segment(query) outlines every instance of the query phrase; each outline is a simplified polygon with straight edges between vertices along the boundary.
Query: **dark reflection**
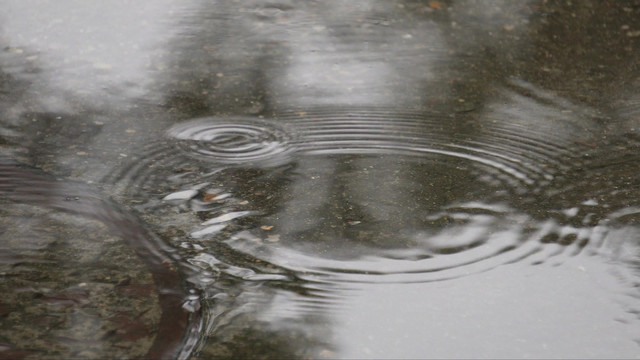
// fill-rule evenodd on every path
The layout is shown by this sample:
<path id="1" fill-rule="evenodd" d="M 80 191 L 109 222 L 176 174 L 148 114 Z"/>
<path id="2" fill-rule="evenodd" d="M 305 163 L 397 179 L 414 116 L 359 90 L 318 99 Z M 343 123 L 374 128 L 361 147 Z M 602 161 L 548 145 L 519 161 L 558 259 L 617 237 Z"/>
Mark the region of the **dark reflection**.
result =
<path id="1" fill-rule="evenodd" d="M 636 50 L 639 40 L 633 28 L 638 19 L 638 8 L 640 4 L 636 1 L 624 1 L 620 2 L 590 2 L 584 3 L 562 2 L 543 2 L 539 4 L 536 19 L 529 30 L 537 35 L 533 40 L 536 50 L 531 59 L 535 64 L 527 75 L 537 83 L 565 98 L 580 101 L 598 108 L 603 111 L 609 110 L 613 107 L 618 96 L 633 89 L 634 74 L 638 72 L 637 64 L 638 54 Z"/>
<path id="2" fill-rule="evenodd" d="M 423 21 L 423 16 L 413 8 L 425 9 L 425 5 L 414 4 L 410 7 L 401 2 L 373 2 L 346 4 L 326 4 L 314 1 L 283 6 L 266 2 L 230 2 L 226 1 L 196 14 L 198 26 L 189 37 L 177 40 L 176 53 L 189 55 L 177 58 L 172 78 L 165 82 L 169 88 L 167 101 L 190 115 L 210 115 L 218 113 L 272 114 L 298 107 L 337 106 L 343 104 L 351 106 L 365 105 L 418 106 L 422 104 L 425 93 L 440 94 L 444 90 L 436 85 L 425 87 L 427 80 L 437 80 L 435 74 L 441 67 L 440 61 L 445 61 L 447 49 L 439 41 L 438 30 L 434 21 Z M 426 68 L 416 68 L 416 62 L 423 64 Z M 186 19 L 188 26 L 192 28 L 191 19 Z"/>
<path id="3" fill-rule="evenodd" d="M 82 174 L 106 165 L 107 156 L 98 160 L 107 148 L 96 149 L 95 144 L 109 111 L 90 102 L 83 103 L 65 90 L 49 88 L 47 73 L 42 69 L 41 54 L 26 47 L 4 46 L 0 55 L 0 75 L 4 81 L 0 85 L 1 124 L 0 189 L 3 203 L 2 250 L 5 299 L 3 317 L 7 317 L 1 338 L 2 357 L 48 356 L 59 357 L 122 357 L 141 356 L 160 357 L 187 356 L 193 348 L 193 340 L 199 325 L 198 301 L 185 295 L 180 275 L 168 248 L 127 212 L 120 209 L 92 187 L 77 181 L 58 181 L 64 177 L 82 179 L 91 185 L 94 174 Z"/>
<path id="4" fill-rule="evenodd" d="M 0 191 L 3 195 L 5 213 L 2 218 L 7 230 L 2 233 L 3 276 L 7 277 L 4 290 L 8 295 L 5 306 L 12 304 L 21 305 L 6 311 L 10 320 L 3 329 L 4 349 L 19 353 L 66 357 L 137 356 L 167 357 L 180 356 L 183 351 L 183 338 L 198 327 L 198 312 L 193 315 L 183 309 L 183 296 L 179 276 L 166 249 L 132 218 L 95 194 L 88 188 L 77 184 L 57 182 L 36 170 L 1 160 L 0 167 Z M 32 316 L 43 312 L 53 320 L 45 330 L 31 328 Z M 30 344 L 20 337 L 32 333 L 39 341 Z M 126 272 L 114 271 L 113 266 L 126 266 Z M 17 320 L 21 316 L 26 317 L 26 325 Z M 137 254 L 145 263 L 137 263 Z M 105 315 L 110 308 L 113 314 Z"/>

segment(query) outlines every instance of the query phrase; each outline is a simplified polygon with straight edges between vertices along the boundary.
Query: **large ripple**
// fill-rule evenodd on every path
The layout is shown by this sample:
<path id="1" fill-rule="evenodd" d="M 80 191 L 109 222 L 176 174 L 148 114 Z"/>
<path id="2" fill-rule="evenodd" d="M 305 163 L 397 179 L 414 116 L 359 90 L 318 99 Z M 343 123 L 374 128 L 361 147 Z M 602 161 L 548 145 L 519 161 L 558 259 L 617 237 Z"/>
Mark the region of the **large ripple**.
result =
<path id="1" fill-rule="evenodd" d="M 599 246 L 607 229 L 597 225 L 603 210 L 585 198 L 569 205 L 555 200 L 557 178 L 584 165 L 592 148 L 586 124 L 591 116 L 517 81 L 507 93 L 508 106 L 488 108 L 481 121 L 431 112 L 405 111 L 382 108 L 317 109 L 293 110 L 269 119 L 245 117 L 206 117 L 182 122 L 168 129 L 167 138 L 152 144 L 111 180 L 142 210 L 147 220 L 159 227 L 177 248 L 189 249 L 189 263 L 207 274 L 225 274 L 234 278 L 284 281 L 295 277 L 316 281 L 324 279 L 364 282 L 416 282 L 444 280 L 484 271 L 509 263 L 522 262 L 534 265 L 550 261 L 560 264 L 565 258 Z"/>

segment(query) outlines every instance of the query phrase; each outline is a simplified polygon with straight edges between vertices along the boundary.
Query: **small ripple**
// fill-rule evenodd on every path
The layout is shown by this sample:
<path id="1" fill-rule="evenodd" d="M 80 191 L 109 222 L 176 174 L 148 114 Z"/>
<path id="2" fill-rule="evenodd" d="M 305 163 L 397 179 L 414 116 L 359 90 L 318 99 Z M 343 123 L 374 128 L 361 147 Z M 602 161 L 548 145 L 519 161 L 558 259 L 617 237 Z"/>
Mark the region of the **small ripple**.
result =
<path id="1" fill-rule="evenodd" d="M 251 163 L 265 165 L 281 164 L 288 161 L 291 148 L 291 141 L 289 133 L 273 124 L 258 119 L 238 118 L 228 118 L 226 119 L 202 119 L 176 125 L 167 131 L 167 135 L 171 138 L 178 140 L 177 145 L 183 152 L 201 159 L 208 159 L 225 164 L 246 165 Z"/>

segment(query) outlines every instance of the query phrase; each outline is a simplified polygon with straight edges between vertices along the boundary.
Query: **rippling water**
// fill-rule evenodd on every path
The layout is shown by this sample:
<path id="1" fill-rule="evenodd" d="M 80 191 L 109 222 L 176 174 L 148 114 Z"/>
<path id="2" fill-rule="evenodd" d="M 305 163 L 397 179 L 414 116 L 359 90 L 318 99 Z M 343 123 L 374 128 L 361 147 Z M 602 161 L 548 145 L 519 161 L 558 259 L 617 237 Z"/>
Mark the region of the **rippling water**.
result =
<path id="1" fill-rule="evenodd" d="M 628 252 L 633 235 L 620 236 L 620 219 L 637 217 L 634 200 L 637 187 L 621 184 L 636 181 L 637 143 L 619 139 L 615 146 L 621 151 L 614 155 L 602 154 L 590 144 L 600 121 L 589 108 L 580 109 L 567 102 L 549 101 L 549 95 L 527 83 L 515 82 L 502 93 L 500 104 L 486 108 L 487 125 L 463 135 L 456 131 L 461 125 L 458 120 L 431 113 L 372 110 L 293 111 L 270 118 L 209 117 L 183 122 L 167 129 L 163 140 L 150 145 L 133 164 L 106 181 L 116 183 L 165 237 L 184 253 L 186 261 L 197 269 L 191 281 L 211 296 L 214 312 L 257 311 L 253 302 L 293 286 L 306 296 L 257 306 L 271 315 L 269 322 L 301 317 L 310 329 L 319 326 L 305 317 L 320 311 L 330 317 L 359 315 L 342 313 L 354 305 L 347 299 L 355 295 L 363 305 L 377 303 L 386 285 L 407 300 L 436 285 L 428 285 L 421 291 L 415 284 L 448 281 L 513 266 L 543 286 L 539 276 L 560 277 L 562 282 L 586 272 L 608 273 L 607 262 L 623 261 L 620 252 Z M 216 299 L 229 290 L 213 290 L 221 279 L 260 284 L 257 288 L 248 285 L 239 311 Z M 603 172 L 601 162 L 615 158 L 630 167 L 617 174 Z M 224 319 L 210 317 L 211 337 L 228 330 Z M 410 352 L 392 352 L 379 347 L 372 354 L 421 354 L 422 345 L 413 344 Z M 635 310 L 633 291 L 617 299 Z M 337 351 L 331 343 L 318 345 L 317 354 Z M 596 191 L 598 184 L 608 177 L 610 190 Z M 620 276 L 633 283 L 634 274 L 625 270 Z M 344 345 L 350 357 L 363 353 Z M 622 323 L 636 322 L 620 312 Z M 622 325 L 616 336 L 633 329 Z M 545 268 L 531 273 L 525 265 Z M 535 296 L 528 291 L 519 291 L 517 296 Z M 552 273 L 560 265 L 569 272 Z M 251 326 L 268 326 L 255 319 Z M 517 281 L 510 274 L 504 283 Z M 495 284 L 496 292 L 508 291 Z M 379 311 L 398 312 L 385 307 Z M 413 316 L 403 312 L 397 316 Z"/>
<path id="2" fill-rule="evenodd" d="M 0 306 L 0 356 L 165 356 L 181 358 L 294 358 L 637 357 L 639 338 L 640 148 L 636 21 L 640 16 L 638 1 L 584 3 L 366 0 L 339 2 L 192 1 L 182 4 L 117 1 L 110 5 L 85 5 L 69 0 L 58 6 L 36 1 L 8 3 L 0 60 L 0 214 L 0 256 L 4 291 L 11 295 Z M 101 13 L 115 14 L 121 25 L 96 20 Z M 47 19 L 30 11 L 31 5 L 50 12 Z M 26 335 L 40 339 L 36 345 L 23 342 Z M 94 339 L 89 347 L 81 347 L 83 336 Z"/>
<path id="3" fill-rule="evenodd" d="M 273 119 L 211 117 L 184 122 L 167 129 L 165 140 L 152 146 L 141 161 L 121 177 L 134 180 L 133 190 L 157 184 L 161 176 L 173 192 L 162 196 L 162 200 L 194 210 L 202 221 L 190 233 L 193 238 L 222 236 L 231 245 L 258 258 L 280 265 L 278 258 L 287 258 L 285 267 L 298 271 L 339 274 L 364 280 L 371 275 L 384 275 L 406 282 L 446 279 L 525 259 L 537 263 L 559 251 L 554 245 L 561 244 L 577 255 L 585 246 L 598 247 L 601 240 L 594 226 L 601 219 L 577 219 L 578 215 L 600 216 L 593 213 L 580 214 L 580 208 L 590 211 L 588 198 L 574 209 L 562 210 L 538 205 L 534 213 L 527 208 L 532 204 L 552 201 L 544 191 L 559 175 L 584 162 L 583 157 L 592 149 L 575 139 L 589 139 L 590 134 L 583 129 L 590 116 L 585 112 L 564 116 L 561 132 L 572 132 L 571 140 L 558 133 L 543 134 L 559 119 L 539 118 L 526 124 L 527 111 L 532 111 L 534 98 L 508 93 L 509 107 L 487 110 L 491 125 L 481 128 L 472 136 L 459 136 L 456 121 L 442 116 L 385 110 L 302 111 L 283 114 Z M 236 175 L 240 183 L 244 175 L 247 167 L 247 183 L 225 184 L 225 178 Z M 238 191 L 249 197 L 236 199 L 233 193 Z M 240 228 L 229 238 L 227 228 Z M 261 193 L 266 199 L 251 199 Z M 386 281 L 375 276 L 369 281 Z M 268 203 L 281 203 L 275 209 Z M 228 225 L 237 222 L 250 225 Z"/>

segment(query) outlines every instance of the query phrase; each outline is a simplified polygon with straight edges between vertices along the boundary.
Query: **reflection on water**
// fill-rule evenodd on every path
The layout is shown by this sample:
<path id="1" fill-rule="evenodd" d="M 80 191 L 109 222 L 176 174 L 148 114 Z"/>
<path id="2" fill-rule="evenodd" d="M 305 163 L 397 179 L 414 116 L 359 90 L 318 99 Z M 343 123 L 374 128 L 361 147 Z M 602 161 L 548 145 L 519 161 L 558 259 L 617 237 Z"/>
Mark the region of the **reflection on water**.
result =
<path id="1" fill-rule="evenodd" d="M 47 1 L 8 2 L 0 63 L 0 155 L 46 170 L 60 181 L 15 164 L 0 167 L 0 191 L 6 198 L 2 218 L 2 273 L 17 305 L 2 303 L 0 315 L 12 319 L 53 304 L 75 310 L 77 329 L 87 322 L 87 303 L 99 302 L 98 313 L 146 288 L 150 310 L 99 319 L 108 330 L 86 356 L 169 355 L 204 358 L 613 357 L 635 357 L 638 352 L 638 275 L 640 172 L 638 32 L 640 5 L 636 1 L 583 3 L 446 1 L 196 1 L 180 4 L 120 1 L 107 5 L 56 2 L 55 17 L 38 30 L 29 25 L 44 20 L 27 6 L 53 7 Z M 38 334 L 62 355 L 79 353 L 69 343 L 76 340 L 71 326 L 58 325 L 58 333 Z M 70 284 L 31 275 L 65 262 L 70 253 L 62 248 L 77 247 L 83 258 L 60 271 Z M 0 331 L 0 349 L 8 354 L 37 354 L 40 350 Z M 102 297 L 106 286 L 75 275 L 109 270 L 115 295 Z M 107 240 L 82 242 L 79 235 L 66 229 L 77 224 L 89 228 Z M 140 257 L 140 270 L 122 267 L 128 250 Z M 91 19 L 108 10 L 122 26 Z M 27 334 L 38 322 L 25 315 L 25 324 L 11 326 Z M 44 295 L 26 301 L 21 280 L 36 283 L 26 291 Z M 136 348 L 141 353 L 109 351 L 122 346 Z M 44 223 L 21 233 L 18 224 Z M 116 255 L 95 255 L 107 249 Z"/>
<path id="2" fill-rule="evenodd" d="M 8 357 L 100 357 L 109 356 L 122 357 L 141 356 L 162 357 L 183 355 L 183 337 L 198 327 L 198 317 L 180 308 L 184 301 L 178 272 L 172 265 L 166 248 L 162 245 L 129 215 L 84 186 L 55 180 L 38 171 L 3 160 L 0 164 L 0 193 L 2 197 L 2 272 L 3 308 L 2 347 Z"/>

